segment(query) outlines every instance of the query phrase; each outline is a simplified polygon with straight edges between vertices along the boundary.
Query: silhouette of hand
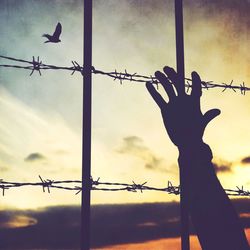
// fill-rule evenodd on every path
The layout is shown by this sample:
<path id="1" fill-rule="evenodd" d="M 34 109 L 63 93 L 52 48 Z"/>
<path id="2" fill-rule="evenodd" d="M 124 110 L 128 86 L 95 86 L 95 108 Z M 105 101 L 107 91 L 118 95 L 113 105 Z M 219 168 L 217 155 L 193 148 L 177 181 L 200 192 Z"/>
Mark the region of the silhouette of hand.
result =
<path id="1" fill-rule="evenodd" d="M 164 73 L 158 71 L 154 73 L 156 77 L 162 85 L 168 96 L 169 100 L 167 103 L 150 82 L 146 84 L 146 86 L 149 92 L 161 110 L 164 124 L 170 138 L 175 145 L 180 148 L 197 145 L 203 142 L 202 139 L 205 128 L 210 121 L 220 114 L 220 110 L 216 109 L 212 109 L 208 111 L 203 115 L 200 108 L 200 98 L 202 94 L 201 81 L 200 77 L 196 72 L 192 72 L 192 90 L 190 95 L 185 93 L 185 85 L 180 82 L 178 78 L 178 74 L 171 68 L 167 66 L 163 68 Z"/>

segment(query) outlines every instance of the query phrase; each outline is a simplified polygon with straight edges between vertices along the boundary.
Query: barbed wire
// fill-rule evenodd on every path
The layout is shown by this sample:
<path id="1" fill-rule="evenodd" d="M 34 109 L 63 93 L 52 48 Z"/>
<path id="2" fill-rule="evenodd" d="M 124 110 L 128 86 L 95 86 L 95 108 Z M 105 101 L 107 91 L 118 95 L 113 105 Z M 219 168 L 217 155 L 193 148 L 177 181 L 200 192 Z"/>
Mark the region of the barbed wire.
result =
<path id="1" fill-rule="evenodd" d="M 64 70 L 71 71 L 72 76 L 75 72 L 79 72 L 83 75 L 85 70 L 84 66 L 81 66 L 77 61 L 71 61 L 72 66 L 68 67 L 45 64 L 41 62 L 39 55 L 36 60 L 34 56 L 33 56 L 31 61 L 0 55 L 0 58 L 10 61 L 13 61 L 21 63 L 26 65 L 2 64 L 0 64 L 0 67 L 5 68 L 13 68 L 30 70 L 30 77 L 36 70 L 40 76 L 42 75 L 41 70 Z M 128 73 L 126 69 L 122 72 L 115 71 L 107 72 L 97 69 L 93 65 L 91 69 L 93 74 L 104 75 L 110 77 L 114 80 L 118 80 L 121 85 L 124 81 L 142 83 L 151 82 L 158 87 L 159 81 L 155 77 L 151 75 L 149 76 L 141 75 L 137 73 Z M 231 80 L 230 83 L 216 83 L 213 81 L 202 81 L 202 88 L 209 90 L 213 88 L 222 88 L 224 93 L 228 88 L 235 92 L 240 91 L 241 95 L 245 95 L 246 91 L 250 91 L 250 88 L 246 86 L 244 82 L 241 84 L 233 84 L 233 80 Z M 189 78 L 185 78 L 185 85 L 188 92 L 192 87 L 191 83 L 193 79 Z"/>
<path id="2" fill-rule="evenodd" d="M 39 175 L 40 182 L 11 182 L 0 179 L 0 189 L 2 189 L 2 195 L 4 196 L 6 191 L 13 188 L 17 188 L 31 186 L 37 186 L 42 187 L 43 192 L 47 192 L 50 193 L 51 189 L 57 189 L 75 191 L 76 195 L 80 193 L 84 188 L 89 188 L 90 190 L 107 191 L 122 191 L 135 192 L 139 191 L 143 194 L 143 191 L 159 191 L 164 192 L 168 194 L 172 194 L 179 195 L 181 192 L 181 186 L 176 186 L 171 183 L 173 182 L 168 181 L 166 187 L 161 188 L 157 187 L 147 186 L 147 182 L 141 183 L 143 184 L 138 184 L 133 181 L 130 183 L 106 182 L 101 182 L 99 178 L 95 180 L 91 177 L 89 186 L 85 185 L 82 185 L 82 181 L 78 180 L 63 180 L 59 181 L 47 179 L 44 179 Z M 236 186 L 236 189 L 224 189 L 228 196 L 239 196 L 250 197 L 250 192 L 242 187 Z"/>

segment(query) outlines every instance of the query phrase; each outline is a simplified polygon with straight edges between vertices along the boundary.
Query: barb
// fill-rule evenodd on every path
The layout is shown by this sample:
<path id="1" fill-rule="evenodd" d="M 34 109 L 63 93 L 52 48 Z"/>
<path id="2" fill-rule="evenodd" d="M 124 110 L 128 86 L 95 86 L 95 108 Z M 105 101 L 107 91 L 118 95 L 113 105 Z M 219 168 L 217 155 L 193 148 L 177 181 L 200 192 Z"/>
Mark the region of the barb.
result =
<path id="1" fill-rule="evenodd" d="M 176 186 L 172 184 L 169 180 L 166 187 L 158 187 L 146 186 L 147 182 L 141 183 L 143 184 L 138 184 L 133 181 L 130 183 L 105 182 L 101 182 L 99 177 L 95 181 L 91 176 L 91 189 L 92 191 L 96 190 L 101 191 L 124 191 L 135 192 L 140 191 L 141 194 L 144 191 L 157 191 L 164 192 L 170 194 L 179 195 L 181 191 L 180 186 Z M 42 187 L 43 192 L 46 192 L 46 188 L 49 194 L 52 189 L 59 189 L 64 190 L 75 191 L 76 196 L 82 191 L 83 187 L 81 180 L 65 180 L 57 181 L 48 179 L 44 179 L 39 175 L 40 182 L 15 182 L 3 181 L 3 179 L 0 179 L 0 189 L 2 189 L 2 195 L 5 196 L 5 190 L 10 189 L 18 188 L 26 186 L 37 186 Z M 236 186 L 236 189 L 224 189 L 228 196 L 239 196 L 250 197 L 250 191 L 245 190 L 243 186 L 240 187 Z M 76 185 L 80 184 L 81 186 Z"/>
<path id="2" fill-rule="evenodd" d="M 20 63 L 20 65 L 10 64 L 0 64 L 0 68 L 11 68 L 31 70 L 30 76 L 35 72 L 33 71 L 37 71 L 41 77 L 41 70 L 63 70 L 70 71 L 72 76 L 76 71 L 84 75 L 84 66 L 81 66 L 77 61 L 71 61 L 72 66 L 68 67 L 45 64 L 41 62 L 38 56 L 36 61 L 33 55 L 32 61 L 24 60 L 6 56 L 0 55 L 0 58 L 6 60 Z M 137 73 L 129 73 L 125 68 L 124 72 L 118 72 L 115 68 L 115 71 L 106 72 L 101 70 L 96 69 L 92 65 L 92 73 L 94 74 L 107 76 L 113 79 L 114 81 L 118 80 L 121 85 L 125 82 L 144 83 L 148 82 L 152 82 L 158 88 L 159 81 L 154 77 L 150 75 L 150 76 L 141 75 Z M 233 84 L 233 80 L 229 83 L 215 83 L 212 81 L 202 81 L 202 88 L 207 90 L 215 88 L 222 88 L 224 93 L 228 88 L 235 92 L 237 91 L 243 95 L 245 95 L 247 91 L 250 91 L 250 88 L 246 86 L 244 82 L 241 84 Z M 193 80 L 189 78 L 185 78 L 187 91 L 189 91 L 192 86 L 190 83 Z"/>
<path id="3" fill-rule="evenodd" d="M 0 188 L 2 189 L 2 194 L 4 197 L 5 193 L 5 189 L 10 189 L 8 187 L 3 184 L 0 184 Z M 2 183 L 2 181 L 4 180 L 0 179 L 0 183 Z"/>
<path id="4" fill-rule="evenodd" d="M 49 194 L 50 192 L 50 188 L 52 185 L 54 181 L 47 179 L 48 180 L 43 180 L 41 176 L 39 174 L 39 177 L 42 183 L 43 192 L 45 192 L 45 188 L 47 188 L 48 192 Z"/>
<path id="5" fill-rule="evenodd" d="M 33 58 L 32 62 L 33 66 L 32 71 L 31 70 L 30 76 L 35 72 L 33 71 L 38 71 L 40 76 L 41 76 L 41 73 L 40 68 L 42 64 L 42 61 L 39 60 L 39 56 L 38 56 L 36 61 L 34 55 Z"/>

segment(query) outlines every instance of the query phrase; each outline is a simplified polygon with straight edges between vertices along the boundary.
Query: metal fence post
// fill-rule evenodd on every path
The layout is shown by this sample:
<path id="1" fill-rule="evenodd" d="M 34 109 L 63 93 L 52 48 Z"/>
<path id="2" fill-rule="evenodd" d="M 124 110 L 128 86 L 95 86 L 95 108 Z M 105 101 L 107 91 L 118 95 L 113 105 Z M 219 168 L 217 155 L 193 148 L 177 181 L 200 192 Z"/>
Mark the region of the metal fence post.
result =
<path id="1" fill-rule="evenodd" d="M 92 98 L 91 84 L 92 76 L 91 78 L 92 56 L 92 0 L 84 0 L 84 51 L 83 82 L 83 110 L 82 137 L 82 189 L 81 212 L 81 250 L 90 250 L 90 199 L 91 179 L 90 181 L 91 173 L 91 96 Z"/>
<path id="2" fill-rule="evenodd" d="M 176 39 L 176 53 L 177 71 L 179 75 L 180 81 L 182 81 L 182 84 L 185 84 L 185 78 L 184 55 L 184 43 L 183 20 L 183 4 L 182 0 L 175 0 L 175 17 Z M 188 203 L 186 191 L 186 186 L 185 179 L 183 173 L 183 171 L 180 167 L 180 178 L 181 192 L 180 196 L 181 230 L 181 249 L 184 250 L 189 250 L 190 248 L 189 235 L 189 220 Z"/>

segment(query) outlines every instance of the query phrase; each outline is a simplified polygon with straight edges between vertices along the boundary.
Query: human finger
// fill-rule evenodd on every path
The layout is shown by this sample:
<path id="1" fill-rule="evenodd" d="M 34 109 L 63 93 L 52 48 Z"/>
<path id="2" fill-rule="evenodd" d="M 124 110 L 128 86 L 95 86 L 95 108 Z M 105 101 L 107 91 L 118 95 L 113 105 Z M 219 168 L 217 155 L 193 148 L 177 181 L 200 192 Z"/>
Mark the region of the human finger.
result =
<path id="1" fill-rule="evenodd" d="M 172 85 L 167 78 L 166 75 L 159 71 L 156 71 L 155 74 L 155 76 L 159 81 L 162 85 L 166 92 L 169 98 L 169 101 L 173 99 L 175 97 L 176 97 L 174 90 Z"/>
<path id="2" fill-rule="evenodd" d="M 198 73 L 194 71 L 193 73 L 192 71 L 192 87 L 191 96 L 198 99 L 201 97 L 202 93 L 201 81 L 200 77 Z"/>
<path id="3" fill-rule="evenodd" d="M 154 87 L 152 83 L 151 82 L 147 82 L 146 85 L 146 87 L 148 91 L 156 103 L 160 108 L 163 108 L 164 105 L 166 105 L 166 103 L 164 99 L 163 98 Z"/>
<path id="4" fill-rule="evenodd" d="M 221 113 L 222 112 L 218 109 L 212 109 L 208 111 L 204 114 L 203 118 L 204 120 L 204 125 L 207 126 L 207 124 Z"/>
<path id="5" fill-rule="evenodd" d="M 185 86 L 183 81 L 181 81 L 177 73 L 173 68 L 166 66 L 163 69 L 164 72 L 168 77 L 174 85 L 177 91 L 178 95 L 182 95 L 185 94 Z"/>

